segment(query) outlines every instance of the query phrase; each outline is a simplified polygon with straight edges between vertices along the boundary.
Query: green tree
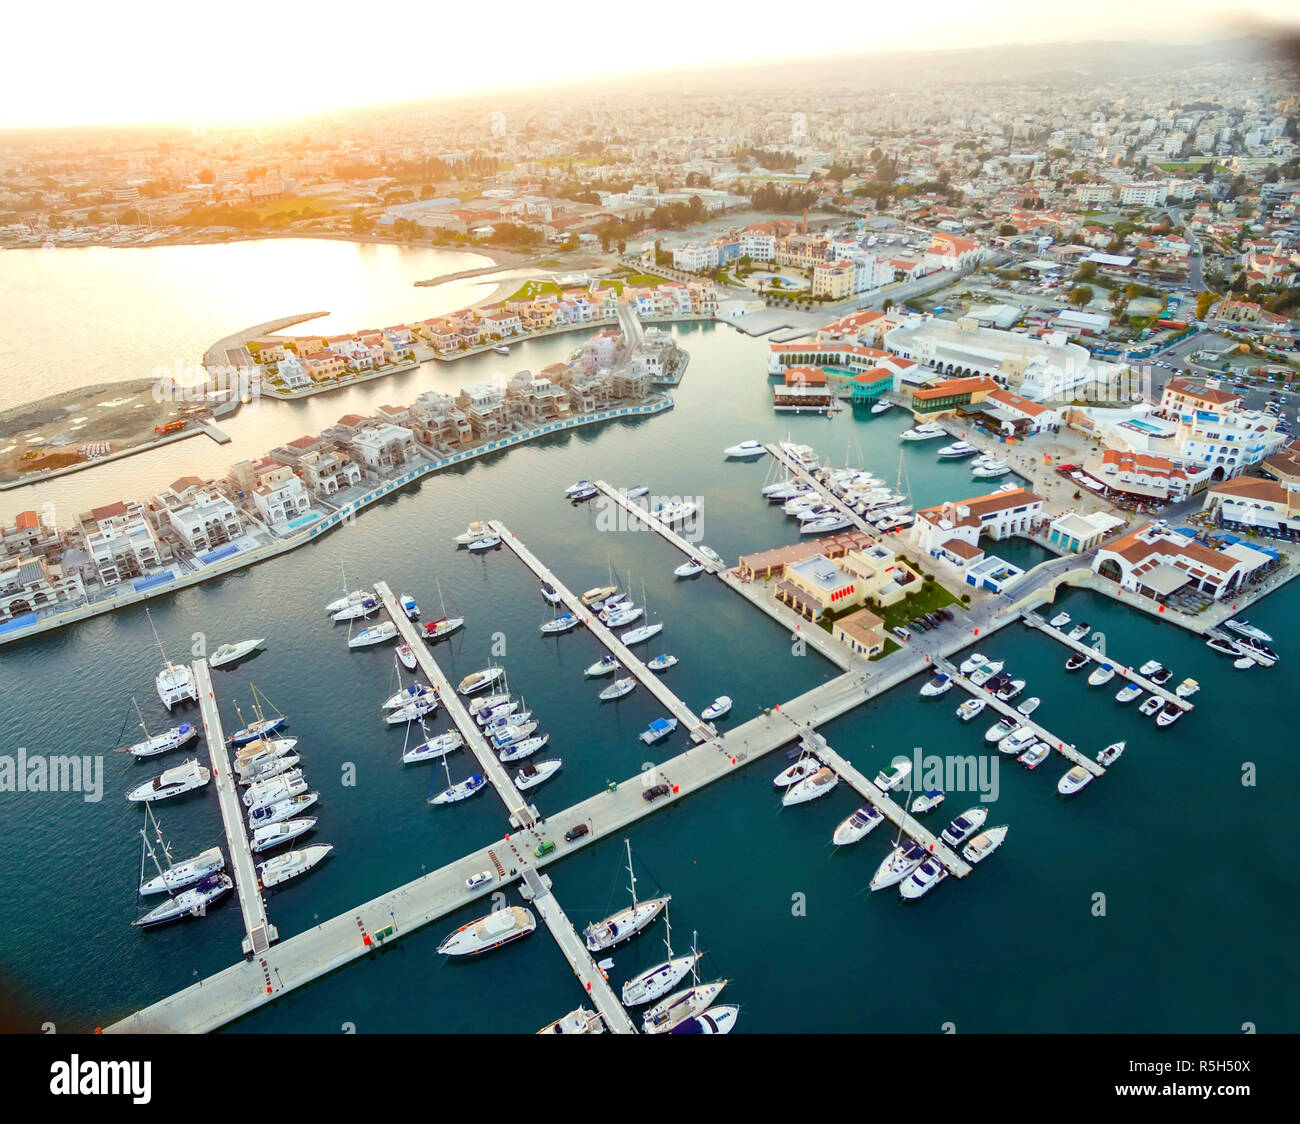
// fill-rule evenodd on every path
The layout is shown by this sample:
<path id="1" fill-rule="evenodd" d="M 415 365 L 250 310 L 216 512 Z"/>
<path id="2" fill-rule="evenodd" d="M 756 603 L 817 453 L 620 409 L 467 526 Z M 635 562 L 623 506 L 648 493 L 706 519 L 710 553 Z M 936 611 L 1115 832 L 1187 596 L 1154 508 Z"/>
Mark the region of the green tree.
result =
<path id="1" fill-rule="evenodd" d="M 1207 290 L 1202 292 L 1197 296 L 1196 309 L 1196 319 L 1203 320 L 1214 303 L 1220 299 L 1219 294 Z"/>
<path id="2" fill-rule="evenodd" d="M 1094 291 L 1089 285 L 1077 285 L 1070 290 L 1069 297 L 1071 302 L 1077 307 L 1081 309 L 1088 305 L 1094 298 Z"/>

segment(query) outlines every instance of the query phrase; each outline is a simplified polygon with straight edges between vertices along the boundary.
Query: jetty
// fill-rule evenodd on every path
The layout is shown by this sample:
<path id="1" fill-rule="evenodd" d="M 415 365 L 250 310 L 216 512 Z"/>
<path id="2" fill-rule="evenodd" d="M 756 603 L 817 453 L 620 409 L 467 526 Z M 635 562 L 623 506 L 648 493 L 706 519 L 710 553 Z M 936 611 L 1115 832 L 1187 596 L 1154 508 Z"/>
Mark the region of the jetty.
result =
<path id="1" fill-rule="evenodd" d="M 427 644 L 419 635 L 413 623 L 400 607 L 386 582 L 377 581 L 374 590 L 397 629 L 402 640 L 410 646 L 420 669 L 436 692 L 439 699 L 506 807 L 511 825 L 517 828 L 530 828 L 539 818 L 536 808 L 528 804 L 516 787 L 511 776 L 457 694 L 456 690 L 433 657 Z"/>
<path id="2" fill-rule="evenodd" d="M 674 717 L 699 741 L 717 734 L 714 727 L 702 720 L 651 670 L 571 591 L 500 520 L 489 520 L 488 527 L 541 581 L 549 583 L 556 591 L 567 608 Z"/>
<path id="3" fill-rule="evenodd" d="M 279 934 L 268 918 L 243 816 L 243 810 L 227 750 L 227 743 L 216 702 L 208 662 L 200 657 L 192 666 L 204 730 L 204 736 L 209 752 L 213 782 L 217 792 L 230 860 L 231 872 L 245 927 L 242 949 L 246 956 L 264 954 Z"/>
<path id="4" fill-rule="evenodd" d="M 824 503 L 832 507 L 849 521 L 854 528 L 877 538 L 881 535 L 878 530 L 823 484 L 796 458 L 776 444 L 765 443 L 764 447 L 768 454 L 784 466 L 797 479 L 811 487 L 819 496 Z"/>
<path id="5" fill-rule="evenodd" d="M 593 486 L 648 528 L 654 531 L 694 562 L 700 565 L 709 573 L 719 573 L 726 568 L 725 563 L 719 563 L 702 554 L 695 546 L 664 522 L 653 515 L 647 507 L 635 502 L 603 480 L 594 480 Z"/>

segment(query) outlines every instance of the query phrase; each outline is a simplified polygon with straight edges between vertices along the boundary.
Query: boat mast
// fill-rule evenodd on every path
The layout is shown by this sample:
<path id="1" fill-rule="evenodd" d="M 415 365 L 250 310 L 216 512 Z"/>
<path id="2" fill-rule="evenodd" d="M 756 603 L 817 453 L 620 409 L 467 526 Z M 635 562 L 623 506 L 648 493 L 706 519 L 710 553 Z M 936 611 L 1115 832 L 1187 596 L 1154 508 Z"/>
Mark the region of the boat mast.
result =
<path id="1" fill-rule="evenodd" d="M 630 839 L 625 839 L 625 844 L 627 849 L 628 869 L 630 877 L 630 887 L 632 898 L 632 906 L 634 910 L 637 904 L 635 873 L 633 869 L 632 860 L 630 849 Z"/>
<path id="2" fill-rule="evenodd" d="M 165 667 L 170 671 L 174 666 L 171 662 L 162 644 L 153 622 L 149 609 L 146 607 L 145 612 L 150 624 L 151 630 L 157 643 L 164 661 Z"/>
<path id="3" fill-rule="evenodd" d="M 140 726 L 145 735 L 146 741 L 150 740 L 151 736 L 134 695 L 132 699 L 138 717 Z"/>

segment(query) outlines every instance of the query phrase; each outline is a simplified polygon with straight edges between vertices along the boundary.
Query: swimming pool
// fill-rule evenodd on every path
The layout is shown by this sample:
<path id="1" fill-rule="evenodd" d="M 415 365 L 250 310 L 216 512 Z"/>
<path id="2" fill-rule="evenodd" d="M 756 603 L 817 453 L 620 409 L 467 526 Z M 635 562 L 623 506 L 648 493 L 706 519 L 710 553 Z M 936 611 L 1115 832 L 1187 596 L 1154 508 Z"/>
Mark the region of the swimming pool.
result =
<path id="1" fill-rule="evenodd" d="M 296 518 L 287 524 L 287 528 L 292 530 L 317 520 L 321 517 L 318 513 L 313 512 Z"/>

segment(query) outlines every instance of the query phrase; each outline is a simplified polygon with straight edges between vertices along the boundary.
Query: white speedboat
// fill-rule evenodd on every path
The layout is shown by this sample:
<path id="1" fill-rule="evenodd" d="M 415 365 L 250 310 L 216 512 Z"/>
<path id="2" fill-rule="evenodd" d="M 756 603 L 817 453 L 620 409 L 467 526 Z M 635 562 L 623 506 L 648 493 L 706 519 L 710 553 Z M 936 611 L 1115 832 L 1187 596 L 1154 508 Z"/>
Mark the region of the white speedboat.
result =
<path id="1" fill-rule="evenodd" d="M 471 922 L 455 931 L 442 941 L 437 950 L 440 954 L 451 956 L 476 955 L 491 950 L 531 934 L 536 928 L 535 914 L 523 907 L 513 906 L 504 908 Z"/>
<path id="2" fill-rule="evenodd" d="M 521 721 L 490 731 L 488 735 L 492 743 L 497 749 L 518 743 L 533 735 L 538 727 L 538 722 L 529 720 Z"/>
<path id="3" fill-rule="evenodd" d="M 197 701 L 197 689 L 191 668 L 187 665 L 168 663 L 157 674 L 155 680 L 156 689 L 160 699 L 169 711 L 177 704 L 187 701 Z"/>
<path id="4" fill-rule="evenodd" d="M 1164 701 L 1160 695 L 1153 694 L 1140 705 L 1139 712 L 1144 716 L 1150 716 L 1156 713 L 1163 707 Z"/>
<path id="5" fill-rule="evenodd" d="M 976 447 L 964 441 L 958 441 L 940 448 L 937 455 L 941 459 L 959 459 L 976 455 L 979 451 Z"/>
<path id="6" fill-rule="evenodd" d="M 1181 718 L 1184 712 L 1183 708 L 1176 703 L 1170 702 L 1161 709 L 1156 718 L 1156 722 L 1159 727 L 1168 727 Z"/>
<path id="7" fill-rule="evenodd" d="M 893 402 L 882 399 L 873 404 L 870 408 L 870 414 L 878 416 L 889 411 L 893 406 Z"/>
<path id="8" fill-rule="evenodd" d="M 972 478 L 983 479 L 995 479 L 1007 475 L 1011 470 L 1009 465 L 1002 461 L 992 460 L 985 463 L 972 466 L 971 472 Z"/>
<path id="9" fill-rule="evenodd" d="M 838 513 L 833 513 L 800 523 L 800 535 L 826 535 L 850 527 L 851 521 L 848 516 Z"/>
<path id="10" fill-rule="evenodd" d="M 291 818 L 306 810 L 318 802 L 319 794 L 313 791 L 299 794 L 293 797 L 281 800 L 267 807 L 250 810 L 249 817 L 250 826 L 261 826 L 281 822 Z"/>
<path id="11" fill-rule="evenodd" d="M 832 841 L 835 846 L 843 846 L 858 842 L 884 821 L 883 815 L 871 805 L 867 804 L 862 806 L 838 825 L 833 834 Z"/>
<path id="12" fill-rule="evenodd" d="M 1199 684 L 1195 679 L 1189 677 L 1184 679 L 1175 689 L 1175 695 L 1179 698 L 1188 698 L 1197 693 L 1200 689 Z"/>
<path id="13" fill-rule="evenodd" d="M 355 590 L 329 603 L 325 608 L 325 613 L 331 616 L 360 604 L 365 601 L 375 601 L 373 591 Z"/>
<path id="14" fill-rule="evenodd" d="M 1268 644 L 1273 642 L 1272 636 L 1252 624 L 1247 620 L 1238 618 L 1224 621 L 1223 626 L 1240 635 Z"/>
<path id="15" fill-rule="evenodd" d="M 705 984 L 697 984 L 668 997 L 648 1010 L 643 1018 L 642 1033 L 653 1034 L 676 1031 L 679 1027 L 685 1029 L 690 1022 L 705 1013 L 727 983 L 725 979 Z"/>
<path id="16" fill-rule="evenodd" d="M 646 729 L 637 736 L 645 744 L 650 745 L 666 738 L 676 730 L 678 725 L 678 718 L 671 717 L 666 719 L 660 718 L 653 720 Z"/>
<path id="17" fill-rule="evenodd" d="M 632 677 L 624 677 L 618 679 L 600 692 L 598 696 L 600 701 L 612 701 L 623 697 L 631 692 L 636 686 L 636 680 Z"/>
<path id="18" fill-rule="evenodd" d="M 419 634 L 425 639 L 431 642 L 436 642 L 450 635 L 463 626 L 465 618 L 444 616 L 435 621 L 423 622 L 419 627 Z"/>
<path id="19" fill-rule="evenodd" d="M 698 505 L 691 501 L 675 501 L 661 504 L 652 509 L 648 514 L 653 518 L 668 526 L 684 521 L 694 515 L 698 509 Z"/>
<path id="20" fill-rule="evenodd" d="M 1051 748 L 1045 741 L 1037 740 L 1018 756 L 1018 761 L 1031 770 L 1035 769 L 1051 755 Z"/>
<path id="21" fill-rule="evenodd" d="M 704 564 L 696 560 L 691 559 L 675 567 L 673 572 L 676 577 L 681 578 L 694 577 L 705 570 Z"/>
<path id="22" fill-rule="evenodd" d="M 396 649 L 396 655 L 398 659 L 404 667 L 411 671 L 415 671 L 419 665 L 414 651 L 408 643 L 402 642 Z"/>
<path id="23" fill-rule="evenodd" d="M 224 855 L 219 847 L 213 847 L 193 857 L 171 865 L 153 877 L 141 883 L 139 892 L 142 896 L 180 890 L 225 867 Z"/>
<path id="24" fill-rule="evenodd" d="M 163 772 L 149 781 L 134 788 L 126 795 L 129 801 L 150 803 L 178 796 L 205 786 L 211 778 L 210 770 L 198 764 L 197 760 L 192 758 Z"/>
<path id="25" fill-rule="evenodd" d="M 1001 825 L 989 829 L 976 836 L 962 850 L 963 857 L 973 865 L 978 863 L 993 853 L 1004 842 L 1009 828 L 1005 825 Z"/>
<path id="26" fill-rule="evenodd" d="M 214 872 L 203 877 L 194 885 L 169 898 L 137 920 L 132 922 L 133 926 L 145 929 L 152 928 L 189 916 L 197 917 L 206 915 L 207 908 L 230 892 L 234 886 L 232 878 L 223 872 Z"/>
<path id="27" fill-rule="evenodd" d="M 766 451 L 764 444 L 755 440 L 748 440 L 724 449 L 724 456 L 731 459 L 750 459 L 764 455 Z"/>
<path id="28" fill-rule="evenodd" d="M 509 347 L 503 344 L 494 344 L 491 349 L 494 352 L 499 355 L 506 356 L 510 354 L 510 350 Z"/>
<path id="29" fill-rule="evenodd" d="M 214 651 L 209 659 L 209 665 L 214 668 L 219 668 L 227 666 L 239 660 L 264 644 L 265 637 L 229 644 L 223 644 Z"/>
<path id="30" fill-rule="evenodd" d="M 959 665 L 960 672 L 965 675 L 969 675 L 987 662 L 987 658 L 980 653 L 974 652 Z"/>
<path id="31" fill-rule="evenodd" d="M 711 721 L 723 717 L 731 710 L 733 703 L 731 698 L 724 695 L 717 698 L 701 712 L 701 717 L 706 721 Z"/>
<path id="32" fill-rule="evenodd" d="M 1206 646 L 1219 653 L 1237 658 L 1246 651 L 1245 647 L 1233 639 L 1224 636 L 1212 635 L 1206 641 Z"/>
<path id="33" fill-rule="evenodd" d="M 951 847 L 956 848 L 981 828 L 986 821 L 988 814 L 987 808 L 977 806 L 967 810 L 950 822 L 940 835 L 941 840 Z"/>
<path id="34" fill-rule="evenodd" d="M 1017 755 L 1032 745 L 1036 739 L 1036 735 L 1033 730 L 1026 727 L 1020 727 L 1001 739 L 997 744 L 999 752 L 1009 756 Z"/>
<path id="35" fill-rule="evenodd" d="M 605 1032 L 605 1026 L 601 1015 L 583 1007 L 579 1007 L 540 1029 L 536 1034 L 600 1034 Z"/>
<path id="36" fill-rule="evenodd" d="M 420 609 L 418 604 L 414 597 L 408 594 L 401 594 L 398 599 L 398 603 L 408 620 L 417 620 L 420 615 Z"/>
<path id="37" fill-rule="evenodd" d="M 936 697 L 950 690 L 953 685 L 951 677 L 944 673 L 939 672 L 922 686 L 919 694 L 923 697 Z"/>
<path id="38" fill-rule="evenodd" d="M 1088 622 L 1080 622 L 1068 632 L 1068 638 L 1072 640 L 1079 641 L 1083 640 L 1088 634 L 1091 627 Z"/>
<path id="39" fill-rule="evenodd" d="M 1104 685 L 1113 679 L 1115 674 L 1115 668 L 1109 663 L 1103 663 L 1093 670 L 1087 680 L 1088 686 L 1093 687 Z"/>
<path id="40" fill-rule="evenodd" d="M 773 783 L 776 787 L 783 788 L 793 785 L 812 775 L 822 767 L 822 762 L 813 756 L 804 756 L 776 776 Z"/>
<path id="41" fill-rule="evenodd" d="M 1041 700 L 1037 697 L 1031 697 L 1018 705 L 1016 709 L 1019 714 L 1026 717 L 1030 715 L 1039 707 Z"/>
<path id="42" fill-rule="evenodd" d="M 198 727 L 189 723 L 183 723 L 162 733 L 133 744 L 119 752 L 126 752 L 136 757 L 141 758 L 156 756 L 184 745 L 198 737 L 199 733 Z"/>
<path id="43" fill-rule="evenodd" d="M 904 431 L 900 435 L 900 440 L 917 442 L 946 437 L 948 436 L 947 432 L 941 427 L 933 423 L 924 423 Z"/>
<path id="44" fill-rule="evenodd" d="M 674 1034 L 728 1034 L 733 1030 L 738 1020 L 739 1007 L 734 1005 L 719 1005 L 711 1007 L 697 1015 L 683 1019 L 671 1027 L 669 1033 Z"/>
<path id="45" fill-rule="evenodd" d="M 900 896 L 905 900 L 916 900 L 923 896 L 948 877 L 948 872 L 934 856 L 927 859 L 899 884 Z"/>
<path id="46" fill-rule="evenodd" d="M 630 647 L 645 641 L 661 632 L 664 626 L 661 622 L 646 624 L 629 630 L 621 635 L 620 640 L 625 646 Z"/>
<path id="47" fill-rule="evenodd" d="M 436 700 L 436 693 L 432 687 L 422 682 L 418 682 L 407 685 L 391 695 L 381 704 L 381 709 L 386 710 L 398 709 L 414 701 L 424 698 Z"/>
<path id="48" fill-rule="evenodd" d="M 780 449 L 799 464 L 803 468 L 808 471 L 815 471 L 820 465 L 819 457 L 811 447 L 805 444 L 800 444 L 789 441 L 782 441 L 780 445 Z"/>
<path id="49" fill-rule="evenodd" d="M 560 634 L 575 628 L 580 623 L 578 618 L 571 612 L 566 612 L 549 621 L 544 622 L 538 627 L 543 634 Z"/>
<path id="50" fill-rule="evenodd" d="M 1093 774 L 1081 765 L 1075 765 L 1060 778 L 1057 785 L 1058 793 L 1064 796 L 1070 796 L 1085 788 L 1093 779 Z"/>
<path id="51" fill-rule="evenodd" d="M 480 553 L 496 549 L 500 547 L 501 541 L 500 537 L 493 535 L 489 535 L 468 544 L 467 549 L 469 552 Z"/>
<path id="52" fill-rule="evenodd" d="M 357 649 L 377 645 L 394 639 L 397 635 L 397 625 L 391 621 L 384 621 L 376 625 L 362 630 L 348 640 L 348 648 Z"/>
<path id="53" fill-rule="evenodd" d="M 956 710 L 956 715 L 963 721 L 969 721 L 979 715 L 987 705 L 986 699 L 972 698 L 964 701 Z"/>
<path id="54" fill-rule="evenodd" d="M 619 661 L 613 656 L 608 654 L 585 669 L 584 677 L 601 677 L 615 672 L 620 666 Z"/>
<path id="55" fill-rule="evenodd" d="M 811 801 L 827 795 L 837 786 L 839 779 L 836 773 L 827 766 L 823 766 L 811 775 L 788 787 L 782 797 L 782 806 L 791 806 Z"/>
<path id="56" fill-rule="evenodd" d="M 994 676 L 1001 672 L 1005 666 L 1003 661 L 997 660 L 985 664 L 970 673 L 968 677 L 971 683 L 977 686 L 981 686 Z"/>
<path id="57" fill-rule="evenodd" d="M 258 865 L 259 876 L 263 886 L 269 888 L 282 884 L 310 871 L 332 852 L 333 846 L 329 844 L 315 844 L 299 850 L 294 850 L 274 857 Z"/>
<path id="58" fill-rule="evenodd" d="M 929 853 L 923 844 L 911 839 L 907 839 L 896 845 L 881 863 L 872 878 L 869 885 L 873 892 L 899 883 L 929 857 Z"/>
<path id="59" fill-rule="evenodd" d="M 1018 721 L 1007 716 L 1002 716 L 997 723 L 986 731 L 984 737 L 985 742 L 989 744 L 998 744 L 1011 734 L 1019 726 Z"/>
<path id="60" fill-rule="evenodd" d="M 593 486 L 591 481 L 587 479 L 582 479 L 567 487 L 563 493 L 566 498 L 572 498 L 580 494 Z"/>
<path id="61" fill-rule="evenodd" d="M 507 719 L 513 714 L 518 714 L 522 699 L 512 699 L 509 695 L 483 695 L 482 698 L 501 700 L 469 713 L 481 730 L 488 727 L 498 731 L 502 726 L 507 726 L 511 723 L 502 720 Z M 525 714 L 531 715 L 533 711 L 529 710 Z"/>
<path id="62" fill-rule="evenodd" d="M 504 673 L 504 668 L 497 666 L 491 666 L 474 672 L 462 679 L 457 688 L 461 694 L 472 694 L 485 689 L 497 681 Z"/>
<path id="63" fill-rule="evenodd" d="M 504 763 L 522 760 L 538 752 L 549 743 L 549 734 L 542 734 L 513 741 L 498 750 L 498 759 Z"/>
<path id="64" fill-rule="evenodd" d="M 259 827 L 254 830 L 251 840 L 251 850 L 255 853 L 263 852 L 290 841 L 310 831 L 318 821 L 315 817 L 292 819 Z"/>
<path id="65" fill-rule="evenodd" d="M 1161 663 L 1154 660 L 1150 660 L 1143 663 L 1139 669 L 1139 673 L 1144 676 L 1149 677 L 1163 670 Z"/>
<path id="66" fill-rule="evenodd" d="M 472 521 L 466 531 L 454 537 L 452 541 L 458 546 L 466 546 L 485 537 L 488 533 L 488 529 L 482 521 Z"/>
<path id="67" fill-rule="evenodd" d="M 461 748 L 465 744 L 462 735 L 456 731 L 450 731 L 429 739 L 405 751 L 402 757 L 403 764 L 417 764 L 438 759 Z"/>
<path id="68" fill-rule="evenodd" d="M 928 789 L 914 799 L 910 809 L 913 815 L 923 814 L 932 810 L 944 802 L 946 796 L 940 789 Z"/>
<path id="69" fill-rule="evenodd" d="M 1050 619 L 1049 624 L 1050 626 L 1059 630 L 1064 628 L 1070 624 L 1072 618 L 1068 612 L 1062 612 Z"/>
<path id="70" fill-rule="evenodd" d="M 1115 697 L 1117 702 L 1122 703 L 1128 703 L 1140 697 L 1143 693 L 1143 688 L 1139 685 L 1135 683 L 1128 683 L 1118 691 Z"/>
<path id="71" fill-rule="evenodd" d="M 888 792 L 896 788 L 911 775 L 913 764 L 910 759 L 902 759 L 890 765 L 889 769 L 883 769 L 878 772 L 874 782 L 881 791 Z"/>
<path id="72" fill-rule="evenodd" d="M 514 782 L 517 789 L 524 790 L 538 786 L 557 772 L 562 766 L 562 759 L 554 758 L 535 765 L 530 763 L 524 765 L 515 773 Z"/>
<path id="73" fill-rule="evenodd" d="M 704 544 L 699 544 L 696 549 L 699 555 L 703 557 L 706 563 L 725 566 L 725 561 L 721 555 L 710 547 Z"/>
<path id="74" fill-rule="evenodd" d="M 996 695 L 999 700 L 1009 702 L 1018 697 L 1024 690 L 1026 685 L 1026 681 L 1022 679 L 1011 679 L 996 690 Z"/>
<path id="75" fill-rule="evenodd" d="M 1098 763 L 1104 766 L 1109 766 L 1121 756 L 1126 746 L 1126 741 L 1122 740 L 1111 744 L 1098 753 L 1097 759 Z"/>
<path id="76" fill-rule="evenodd" d="M 651 670 L 657 672 L 663 671 L 675 665 L 678 661 L 677 657 L 664 653 L 649 660 L 646 665 Z"/>
<path id="77" fill-rule="evenodd" d="M 300 769 L 292 769 L 273 777 L 250 785 L 242 795 L 242 801 L 245 807 L 254 812 L 306 792 L 307 785 Z"/>
<path id="78" fill-rule="evenodd" d="M 451 785 L 446 789 L 435 796 L 428 798 L 427 803 L 431 805 L 444 805 L 459 802 L 471 797 L 483 789 L 487 782 L 485 777 L 480 774 L 474 774 L 465 780 Z"/>
<path id="79" fill-rule="evenodd" d="M 557 606 L 562 603 L 563 597 L 556 588 L 549 582 L 543 581 L 540 586 L 540 591 L 543 598 L 549 603 Z"/>
<path id="80" fill-rule="evenodd" d="M 1091 662 L 1091 657 L 1085 653 L 1075 652 L 1068 657 L 1065 666 L 1066 671 L 1071 672 L 1079 670 L 1084 666 Z"/>

